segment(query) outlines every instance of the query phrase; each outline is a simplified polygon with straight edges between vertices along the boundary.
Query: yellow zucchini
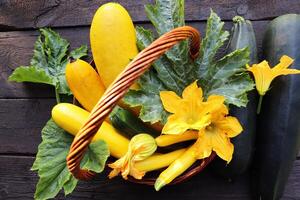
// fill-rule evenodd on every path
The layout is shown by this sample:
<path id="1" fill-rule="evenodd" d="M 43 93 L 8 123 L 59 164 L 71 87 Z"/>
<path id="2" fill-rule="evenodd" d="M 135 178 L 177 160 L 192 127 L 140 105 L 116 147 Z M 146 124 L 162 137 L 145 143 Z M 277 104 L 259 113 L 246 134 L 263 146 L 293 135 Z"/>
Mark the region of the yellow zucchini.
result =
<path id="1" fill-rule="evenodd" d="M 154 186 L 157 192 L 158 191 L 162 188 L 162 187 L 171 182 L 177 177 L 183 173 L 191 166 L 197 161 L 196 154 L 195 156 L 196 148 L 196 144 L 194 144 L 190 147 L 183 153 L 173 162 L 171 163 L 169 167 L 162 172 L 157 179 Z"/>
<path id="2" fill-rule="evenodd" d="M 169 153 L 163 154 L 155 154 L 146 159 L 142 161 L 137 162 L 135 165 L 136 168 L 142 171 L 151 171 L 160 169 L 168 166 L 175 160 L 183 154 L 183 153 L 187 150 L 183 148 L 183 149 L 176 150 Z"/>
<path id="3" fill-rule="evenodd" d="M 79 107 L 72 104 L 66 103 L 60 103 L 55 106 L 52 110 L 52 117 L 56 124 L 71 134 L 75 136 L 81 127 L 88 118 L 89 112 Z M 94 141 L 102 139 L 108 144 L 111 155 L 118 158 L 124 155 L 127 151 L 129 140 L 117 132 L 118 131 L 112 127 L 109 123 L 104 121 L 98 131 L 94 137 L 92 141 Z"/>
<path id="4" fill-rule="evenodd" d="M 136 44 L 136 35 L 134 26 L 132 21 L 128 13 L 124 7 L 117 3 L 108 3 L 101 6 L 96 12 L 93 18 L 90 31 L 90 40 L 93 57 L 99 74 L 105 86 L 108 87 L 132 59 L 137 55 L 138 51 Z"/>
<path id="5" fill-rule="evenodd" d="M 81 127 L 88 118 L 89 112 L 79 107 L 72 104 L 66 103 L 60 103 L 55 106 L 52 110 L 52 118 L 58 126 L 62 128 L 71 134 L 75 136 L 78 132 Z M 119 158 L 126 154 L 129 144 L 129 140 L 123 136 L 114 129 L 109 123 L 104 121 L 92 140 L 92 141 L 103 140 L 108 144 L 111 155 L 117 158 Z M 179 150 L 164 154 L 156 154 L 142 161 L 137 162 L 136 165 L 137 169 L 145 172 L 154 170 L 166 167 L 170 164 L 185 152 L 185 149 L 181 149 Z"/>
<path id="6" fill-rule="evenodd" d="M 74 60 L 71 59 L 69 63 L 67 64 L 66 69 L 66 79 L 69 87 L 75 97 L 79 102 L 86 110 L 91 111 L 105 91 L 105 88 L 99 76 L 90 64 L 80 59 Z"/>
<path id="7" fill-rule="evenodd" d="M 177 143 L 192 140 L 196 140 L 198 137 L 198 133 L 195 131 L 186 131 L 185 133 L 178 135 L 161 135 L 155 138 L 156 142 L 159 147 L 164 147 Z"/>

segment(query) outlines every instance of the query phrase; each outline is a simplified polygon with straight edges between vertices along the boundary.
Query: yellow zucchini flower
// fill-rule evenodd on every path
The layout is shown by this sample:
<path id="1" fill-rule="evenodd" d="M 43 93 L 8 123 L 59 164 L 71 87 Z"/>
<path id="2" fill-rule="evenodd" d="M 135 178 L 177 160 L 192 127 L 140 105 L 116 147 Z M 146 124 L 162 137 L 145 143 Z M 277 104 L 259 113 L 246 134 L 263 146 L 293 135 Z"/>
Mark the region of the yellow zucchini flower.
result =
<path id="1" fill-rule="evenodd" d="M 252 72 L 253 75 L 255 80 L 256 88 L 260 96 L 259 104 L 258 106 L 257 113 L 259 113 L 261 108 L 262 98 L 269 89 L 270 85 L 274 78 L 275 78 L 281 75 L 298 74 L 300 73 L 300 70 L 292 69 L 286 69 L 293 63 L 293 59 L 286 55 L 284 55 L 280 58 L 280 62 L 275 67 L 271 68 L 270 67 L 267 61 L 262 61 L 262 62 L 258 64 L 254 64 L 250 67 L 248 64 L 247 67 L 248 71 Z"/>
<path id="2" fill-rule="evenodd" d="M 160 95 L 165 109 L 174 114 L 169 117 L 163 129 L 163 133 L 170 134 L 180 134 L 176 140 L 178 141 L 185 140 L 187 133 L 190 138 L 190 135 L 186 130 L 197 130 L 198 134 L 198 137 L 195 143 L 191 146 L 165 170 L 160 174 L 156 181 L 154 186 L 157 191 L 167 184 L 168 184 L 190 167 L 198 159 L 203 159 L 210 156 L 213 151 L 221 158 L 229 163 L 231 161 L 234 150 L 234 146 L 229 139 L 240 134 L 243 129 L 237 118 L 228 115 L 228 109 L 224 103 L 225 99 L 223 96 L 214 95 L 210 95 L 206 101 L 203 101 L 202 92 L 201 88 L 198 88 L 196 81 L 184 90 L 183 94 L 183 98 L 178 97 L 174 92 L 161 92 Z"/>
<path id="3" fill-rule="evenodd" d="M 214 111 L 211 115 L 211 124 L 199 131 L 199 136 L 196 142 L 196 155 L 198 159 L 202 159 L 210 156 L 213 150 L 221 158 L 229 163 L 231 161 L 234 150 L 234 145 L 230 142 L 230 138 L 235 137 L 241 133 L 243 129 L 237 118 L 230 116 L 226 116 L 228 115 L 228 111 L 227 107 L 223 104 L 223 106 L 218 110 Z"/>
<path id="4" fill-rule="evenodd" d="M 160 92 L 160 97 L 165 110 L 173 114 L 168 117 L 167 123 L 164 126 L 162 132 L 164 134 L 181 134 L 188 130 L 200 130 L 210 124 L 211 117 L 210 112 L 219 108 L 223 103 L 225 99 L 223 96 L 214 95 L 207 101 L 203 103 L 203 93 L 201 88 L 197 86 L 197 80 L 185 88 L 182 94 L 182 98 L 178 96 L 175 92 L 171 91 L 164 91 Z"/>
<path id="5" fill-rule="evenodd" d="M 113 169 L 109 174 L 109 178 L 112 178 L 116 176 L 120 173 L 121 173 L 123 178 L 126 180 L 128 175 L 130 175 L 136 179 L 142 179 L 146 172 L 138 170 L 135 166 L 135 162 L 141 161 L 149 157 L 156 151 L 157 147 L 155 139 L 151 136 L 147 134 L 139 134 L 135 136 L 130 140 L 127 153 L 122 157 L 113 163 L 108 165 L 110 167 Z"/>

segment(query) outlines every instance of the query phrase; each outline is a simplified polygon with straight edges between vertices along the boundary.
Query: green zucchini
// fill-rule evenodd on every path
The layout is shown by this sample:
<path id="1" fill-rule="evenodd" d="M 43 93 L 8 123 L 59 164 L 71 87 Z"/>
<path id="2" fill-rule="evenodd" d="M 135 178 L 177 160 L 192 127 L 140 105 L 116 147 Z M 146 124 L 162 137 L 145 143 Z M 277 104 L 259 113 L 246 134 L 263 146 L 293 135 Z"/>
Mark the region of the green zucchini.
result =
<path id="1" fill-rule="evenodd" d="M 160 135 L 160 133 L 144 124 L 142 121 L 129 111 L 121 107 L 117 106 L 116 106 L 112 112 L 110 114 L 109 118 L 113 126 L 122 133 L 128 138 L 131 138 L 136 135 L 140 133 L 146 133 L 154 137 L 156 137 Z"/>
<path id="2" fill-rule="evenodd" d="M 230 115 L 234 116 L 238 118 L 243 127 L 243 132 L 238 136 L 232 139 L 232 144 L 233 142 L 235 148 L 232 160 L 228 165 L 224 160 L 217 159 L 212 163 L 212 167 L 216 173 L 224 177 L 229 179 L 233 179 L 237 176 L 245 172 L 249 167 L 251 163 L 254 152 L 255 141 L 256 125 L 256 116 L 257 96 L 254 90 L 248 94 L 249 101 L 246 108 L 241 108 L 235 107 L 230 107 Z M 251 22 L 239 16 L 233 18 L 234 25 L 233 25 L 231 38 L 228 45 L 227 52 L 229 53 L 235 50 L 243 48 L 248 47 L 250 51 L 250 64 L 256 63 L 258 62 L 256 40 L 254 31 Z"/>
<path id="3" fill-rule="evenodd" d="M 255 163 L 255 180 L 254 182 L 256 198 L 263 200 L 279 200 L 283 194 L 284 188 L 300 147 L 300 92 L 299 94 L 300 79 L 300 75 L 290 75 L 276 78 L 272 84 L 270 89 L 264 97 L 262 108 L 258 121 L 257 138 L 257 150 L 255 156 L 257 160 Z M 271 66 L 275 66 L 279 61 L 280 57 L 285 54 L 295 59 L 294 63 L 290 68 L 300 69 L 300 15 L 292 14 L 288 14 L 276 18 L 269 25 L 263 39 L 263 50 L 264 58 L 269 62 Z"/>

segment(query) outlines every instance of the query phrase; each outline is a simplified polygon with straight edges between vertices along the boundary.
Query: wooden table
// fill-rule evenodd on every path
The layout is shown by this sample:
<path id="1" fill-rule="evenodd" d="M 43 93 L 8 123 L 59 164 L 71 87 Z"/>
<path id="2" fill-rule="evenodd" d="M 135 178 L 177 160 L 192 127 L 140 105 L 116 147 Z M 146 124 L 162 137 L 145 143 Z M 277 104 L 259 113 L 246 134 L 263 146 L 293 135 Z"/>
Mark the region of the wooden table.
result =
<path id="1" fill-rule="evenodd" d="M 41 140 L 40 133 L 43 126 L 50 116 L 50 111 L 55 102 L 53 89 L 45 85 L 23 84 L 8 83 L 7 78 L 15 68 L 21 65 L 27 65 L 32 55 L 33 45 L 38 35 L 37 28 L 48 26 L 52 27 L 71 43 L 72 48 L 78 47 L 82 44 L 89 44 L 89 27 L 94 11 L 107 0 L 78 0 L 74 1 L 62 0 L 0 0 L 0 7 L 0 146 L 0 199 L 21 200 L 33 199 L 37 178 L 36 173 L 29 171 Z M 80 183 L 74 193 L 66 198 L 61 193 L 56 199 L 75 199 L 79 200 L 90 199 L 128 200 L 137 199 L 212 199 L 233 199 L 242 200 L 251 199 L 250 182 L 250 177 L 249 173 L 230 183 L 213 175 L 209 170 L 205 171 L 187 182 L 178 186 L 165 188 L 160 192 L 155 192 L 153 188 L 129 183 L 119 179 L 107 180 L 106 175 L 101 175 L 93 181 Z M 232 16 L 239 15 L 252 20 L 256 32 L 259 49 L 261 45 L 262 36 L 268 22 L 276 16 L 287 13 L 300 13 L 300 0 L 186 0 L 186 19 L 189 25 L 196 27 L 203 33 L 210 6 L 216 11 L 226 23 L 226 28 L 230 29 Z M 143 5 L 149 2 L 153 3 L 153 0 L 139 0 L 135 1 L 119 0 L 129 11 L 135 23 L 150 28 L 149 22 L 145 15 Z M 283 199 L 300 200 L 300 158 L 294 165 Z"/>

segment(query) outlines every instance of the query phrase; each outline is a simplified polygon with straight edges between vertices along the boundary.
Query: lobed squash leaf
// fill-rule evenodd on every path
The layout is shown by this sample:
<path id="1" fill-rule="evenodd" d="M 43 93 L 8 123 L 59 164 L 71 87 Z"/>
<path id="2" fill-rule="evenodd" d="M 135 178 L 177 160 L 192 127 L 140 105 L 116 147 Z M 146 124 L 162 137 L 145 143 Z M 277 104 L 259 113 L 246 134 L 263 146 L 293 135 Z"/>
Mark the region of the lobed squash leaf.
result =
<path id="1" fill-rule="evenodd" d="M 72 175 L 68 170 L 66 163 L 66 158 L 73 140 L 73 136 L 72 136 L 56 125 L 54 121 L 50 119 L 45 126 L 42 131 L 42 141 L 38 148 L 38 152 L 35 160 L 32 167 L 32 170 L 37 171 L 39 176 L 40 177 L 36 187 L 35 198 L 37 200 L 44 200 L 48 199 L 53 198 L 58 194 L 61 189 L 63 189 L 66 195 L 72 192 L 75 188 L 77 184 L 78 180 L 72 176 Z M 82 164 L 82 167 L 96 172 L 100 172 L 104 169 L 106 161 L 109 155 L 108 147 L 105 142 L 101 140 L 90 144 L 81 164 Z"/>
<path id="2" fill-rule="evenodd" d="M 21 66 L 17 68 L 9 77 L 9 81 L 21 82 L 25 82 L 42 83 L 51 85 L 55 87 L 59 94 L 65 94 L 70 95 L 71 93 L 67 85 L 65 78 L 65 68 L 69 58 L 71 56 L 75 58 L 79 58 L 83 57 L 87 55 L 87 47 L 88 46 L 84 45 L 72 51 L 68 54 L 69 45 L 68 41 L 60 37 L 60 35 L 54 31 L 48 28 L 41 28 L 40 31 L 40 35 L 35 43 L 34 49 L 34 53 L 29 66 Z"/>
<path id="3" fill-rule="evenodd" d="M 137 106 L 141 107 L 140 118 L 145 122 L 149 122 L 154 123 L 159 121 L 164 123 L 168 113 L 164 110 L 159 96 L 159 92 L 165 90 L 170 90 L 175 92 L 181 96 L 183 89 L 195 80 L 198 80 L 198 84 L 202 87 L 205 98 L 212 94 L 217 94 L 225 96 L 227 104 L 232 104 L 236 106 L 246 106 L 248 101 L 247 96 L 247 92 L 253 89 L 254 84 L 246 71 L 245 65 L 249 62 L 249 52 L 248 48 L 240 49 L 226 55 L 219 60 L 216 56 L 217 52 L 224 44 L 229 37 L 229 33 L 223 30 L 224 23 L 212 10 L 207 22 L 206 33 L 199 50 L 200 54 L 194 63 L 190 58 L 188 50 L 188 42 L 186 41 L 180 43 L 171 49 L 153 63 L 153 67 L 145 74 L 141 77 L 139 81 L 141 89 L 137 91 L 130 90 L 124 98 L 124 102 L 133 107 Z M 148 17 L 156 29 L 157 34 L 161 35 L 177 27 L 184 25 L 184 0 L 156 0 L 155 5 L 146 5 L 145 10 Z M 141 27 L 136 27 L 138 48 L 141 50 L 148 46 L 155 38 L 152 32 Z"/>
<path id="4" fill-rule="evenodd" d="M 242 106 L 246 106 L 247 102 L 247 92 L 253 89 L 254 85 L 252 80 L 246 72 L 245 66 L 249 62 L 250 56 L 250 51 L 246 48 L 237 50 L 226 55 L 220 59 L 216 59 L 216 54 L 219 49 L 229 37 L 229 33 L 223 30 L 224 23 L 212 10 L 210 16 L 208 19 L 206 30 L 206 35 L 201 44 L 200 55 L 196 61 L 197 65 L 197 75 L 198 83 L 202 88 L 206 97 L 212 94 L 217 94 L 225 96 L 227 104 L 232 104 L 239 107 Z"/>

